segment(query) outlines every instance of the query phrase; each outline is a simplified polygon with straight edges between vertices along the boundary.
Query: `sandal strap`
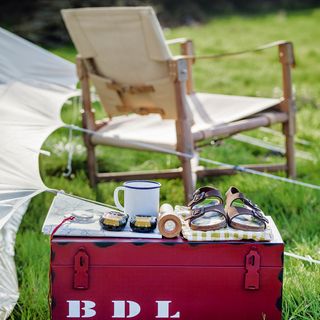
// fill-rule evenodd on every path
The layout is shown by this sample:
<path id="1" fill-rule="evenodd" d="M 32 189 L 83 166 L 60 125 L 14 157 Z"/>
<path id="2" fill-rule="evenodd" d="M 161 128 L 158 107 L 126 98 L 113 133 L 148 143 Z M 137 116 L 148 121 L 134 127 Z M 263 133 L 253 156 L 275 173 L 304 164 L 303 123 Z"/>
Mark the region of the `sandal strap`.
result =
<path id="1" fill-rule="evenodd" d="M 225 209 L 228 214 L 229 221 L 231 221 L 236 217 L 242 215 L 251 215 L 256 218 L 262 222 L 266 225 L 269 221 L 268 220 L 265 216 L 262 210 L 254 203 L 249 199 L 245 197 L 243 193 L 242 193 L 235 187 L 230 187 L 228 191 L 226 193 L 226 205 Z M 239 207 L 235 207 L 237 208 L 237 212 L 232 213 L 229 209 L 235 200 L 241 200 L 247 207 L 248 208 Z"/>
<path id="2" fill-rule="evenodd" d="M 236 187 L 231 186 L 228 190 L 225 195 L 226 195 L 226 206 L 225 204 L 226 212 L 232 205 L 232 204 L 234 201 L 239 199 L 242 200 L 245 198 L 244 194 L 239 191 Z"/>
<path id="3" fill-rule="evenodd" d="M 191 215 L 184 220 L 189 220 L 191 221 L 204 215 L 205 213 L 214 211 L 224 216 L 227 221 L 227 216 L 224 210 L 224 208 L 223 204 L 216 204 L 214 205 L 210 205 L 197 208 L 191 210 Z"/>
<path id="4" fill-rule="evenodd" d="M 250 215 L 257 219 L 259 222 L 263 223 L 265 227 L 269 221 L 268 220 L 263 214 L 263 212 L 261 215 L 261 211 L 256 211 L 241 207 L 237 207 L 237 210 L 233 212 L 228 212 L 228 216 L 229 224 L 235 218 L 242 215 Z"/>
<path id="5" fill-rule="evenodd" d="M 206 187 L 202 187 L 196 190 L 193 194 L 193 199 L 188 203 L 188 207 L 192 207 L 191 208 L 195 205 L 198 204 L 208 198 L 213 197 L 217 198 L 221 204 L 223 203 L 223 199 L 221 194 L 219 190 L 215 188 L 207 186 Z"/>

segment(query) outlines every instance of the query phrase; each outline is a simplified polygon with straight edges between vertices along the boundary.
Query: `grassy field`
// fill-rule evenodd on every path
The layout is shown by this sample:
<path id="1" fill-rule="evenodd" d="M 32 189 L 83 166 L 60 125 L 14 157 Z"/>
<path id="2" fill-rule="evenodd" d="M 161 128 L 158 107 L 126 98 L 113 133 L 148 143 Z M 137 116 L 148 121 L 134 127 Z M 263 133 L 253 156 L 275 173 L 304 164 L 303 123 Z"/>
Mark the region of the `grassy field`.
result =
<path id="1" fill-rule="evenodd" d="M 320 100 L 320 30 L 319 26 L 320 10 L 302 12 L 270 14 L 265 16 L 252 16 L 248 17 L 230 16 L 213 19 L 204 25 L 166 30 L 167 39 L 184 36 L 194 39 L 197 53 L 205 54 L 249 48 L 265 43 L 280 39 L 292 40 L 295 45 L 297 67 L 294 73 L 294 81 L 297 100 L 297 137 L 309 141 L 309 146 L 297 144 L 297 149 L 311 152 L 315 161 L 297 159 L 298 179 L 311 183 L 320 184 L 319 138 Z M 205 179 L 198 182 L 198 186 L 209 184 L 214 185 L 224 192 L 231 185 L 236 185 L 274 218 L 286 243 L 286 250 L 320 259 L 320 192 L 242 173 L 234 176 Z M 20 299 L 10 319 L 49 319 L 47 300 L 49 253 L 49 238 L 41 234 L 41 227 L 52 199 L 52 194 L 41 194 L 33 200 L 23 221 L 17 237 L 16 260 L 21 292 Z M 273 96 L 278 97 L 281 93 L 281 73 L 275 48 L 264 53 L 248 55 L 240 58 L 198 62 L 195 69 L 195 79 L 198 91 L 256 96 Z M 87 180 L 85 161 L 86 155 L 81 136 L 77 134 L 73 141 L 76 145 L 73 163 L 73 173 L 70 179 L 64 178 L 62 174 L 66 166 L 67 155 L 66 146 L 68 133 L 66 129 L 60 129 L 45 142 L 44 149 L 52 151 L 51 157 L 41 156 L 41 169 L 44 180 L 49 187 L 64 190 L 71 193 L 111 204 L 113 192 L 118 183 L 102 183 L 94 190 L 90 188 Z M 289 258 L 285 258 L 283 319 L 320 319 L 320 267 Z M 137 152 L 106 147 L 98 148 L 99 166 L 101 170 L 113 171 L 168 168 L 178 166 L 178 160 L 172 156 L 146 152 Z M 211 146 L 203 148 L 202 156 L 233 164 L 267 162 L 278 162 L 280 157 L 266 150 L 229 139 L 219 147 Z M 180 180 L 162 181 L 161 200 L 176 204 L 183 203 L 182 184 Z M 283 144 L 283 139 L 279 136 L 255 130 L 248 134 L 279 145 Z M 74 116 L 73 107 L 69 105 L 63 109 L 63 118 L 65 122 L 80 123 L 80 115 Z M 73 47 L 54 49 L 54 53 L 73 61 L 75 53 Z M 281 129 L 275 125 L 274 130 Z"/>

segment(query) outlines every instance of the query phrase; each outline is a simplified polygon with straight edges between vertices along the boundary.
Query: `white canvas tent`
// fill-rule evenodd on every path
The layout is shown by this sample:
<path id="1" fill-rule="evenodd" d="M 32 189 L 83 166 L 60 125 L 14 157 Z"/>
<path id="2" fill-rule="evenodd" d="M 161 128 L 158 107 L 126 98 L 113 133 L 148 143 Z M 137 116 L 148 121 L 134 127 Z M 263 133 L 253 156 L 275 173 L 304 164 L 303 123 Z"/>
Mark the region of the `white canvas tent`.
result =
<path id="1" fill-rule="evenodd" d="M 70 97 L 76 95 L 75 85 L 77 81 L 75 66 L 71 63 L 46 51 L 35 45 L 0 28 L 0 170 L 0 319 L 6 319 L 11 312 L 18 298 L 18 288 L 14 260 L 14 250 L 15 236 L 22 217 L 27 208 L 29 200 L 35 195 L 47 189 L 42 181 L 39 171 L 39 155 L 43 143 L 53 131 L 64 125 L 60 117 L 60 112 L 63 104 Z"/>

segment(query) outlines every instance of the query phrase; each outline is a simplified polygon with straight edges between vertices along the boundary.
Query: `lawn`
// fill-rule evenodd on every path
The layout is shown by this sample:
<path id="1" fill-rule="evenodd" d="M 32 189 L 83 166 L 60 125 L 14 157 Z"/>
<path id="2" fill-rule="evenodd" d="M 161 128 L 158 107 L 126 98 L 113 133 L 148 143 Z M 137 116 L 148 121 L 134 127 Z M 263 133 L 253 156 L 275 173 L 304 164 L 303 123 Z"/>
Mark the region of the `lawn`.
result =
<path id="1" fill-rule="evenodd" d="M 217 53 L 254 47 L 261 44 L 281 39 L 294 41 L 297 67 L 294 71 L 294 85 L 297 98 L 297 137 L 308 141 L 309 145 L 297 144 L 297 149 L 310 152 L 314 156 L 314 161 L 297 159 L 298 179 L 320 185 L 319 137 L 320 101 L 320 30 L 319 26 L 320 9 L 288 13 L 284 12 L 258 16 L 229 16 L 212 19 L 203 25 L 164 30 L 167 38 L 188 37 L 194 39 L 197 54 Z M 197 185 L 214 185 L 224 192 L 231 185 L 236 185 L 259 205 L 268 214 L 272 215 L 278 226 L 286 244 L 286 251 L 307 255 L 320 259 L 320 192 L 243 173 L 233 176 L 202 179 Z M 17 238 L 16 253 L 16 261 L 21 293 L 19 301 L 10 319 L 48 319 L 49 315 L 47 302 L 49 255 L 49 238 L 41 234 L 41 228 L 53 196 L 45 192 L 33 199 L 21 225 Z M 194 75 L 198 91 L 256 96 L 273 96 L 278 97 L 281 93 L 281 74 L 276 49 L 270 49 L 266 52 L 221 60 L 197 62 Z M 51 157 L 41 156 L 41 172 L 47 186 L 106 203 L 113 204 L 113 189 L 120 184 L 114 182 L 102 183 L 95 189 L 90 188 L 86 174 L 86 154 L 81 135 L 77 133 L 72 141 L 76 146 L 73 162 L 73 175 L 69 178 L 62 177 L 67 161 L 67 154 L 66 150 L 68 131 L 61 128 L 47 140 L 43 148 L 52 152 Z M 320 319 L 320 267 L 289 258 L 285 258 L 283 319 Z M 98 147 L 99 169 L 110 171 L 153 169 L 176 167 L 179 161 L 173 156 L 147 152 L 138 152 L 108 147 Z M 202 155 L 208 158 L 233 164 L 267 162 L 276 162 L 282 159 L 278 155 L 261 148 L 248 145 L 228 138 L 219 146 L 208 146 L 203 148 Z M 163 186 L 161 190 L 161 201 L 179 204 L 183 202 L 182 184 L 180 180 L 160 181 Z M 68 104 L 63 109 L 64 122 L 80 124 L 80 114 L 73 112 L 79 107 Z M 283 139 L 277 135 L 255 130 L 250 135 L 279 145 L 283 144 Z M 74 61 L 75 52 L 72 46 L 53 50 L 58 55 Z M 97 105 L 98 115 L 103 116 L 101 111 Z M 273 128 L 280 131 L 279 126 Z"/>

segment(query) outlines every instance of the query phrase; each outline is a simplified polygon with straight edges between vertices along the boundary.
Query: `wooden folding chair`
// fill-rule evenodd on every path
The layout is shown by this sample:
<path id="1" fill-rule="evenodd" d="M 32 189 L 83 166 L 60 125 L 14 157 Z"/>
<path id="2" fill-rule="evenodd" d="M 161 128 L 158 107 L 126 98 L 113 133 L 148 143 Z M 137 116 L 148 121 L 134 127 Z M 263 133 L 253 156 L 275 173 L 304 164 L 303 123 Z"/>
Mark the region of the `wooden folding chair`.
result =
<path id="1" fill-rule="evenodd" d="M 209 175 L 230 174 L 235 173 L 231 168 L 205 169 L 196 166 L 196 161 L 180 156 L 181 168 L 161 171 L 104 173 L 98 173 L 94 146 L 101 144 L 135 149 L 154 150 L 155 145 L 159 150 L 176 150 L 183 153 L 194 154 L 196 145 L 204 139 L 227 137 L 236 133 L 278 123 L 282 123 L 286 141 L 286 164 L 252 165 L 248 167 L 261 171 L 268 170 L 272 171 L 285 170 L 290 177 L 295 177 L 294 139 L 295 129 L 295 103 L 292 91 L 291 78 L 291 67 L 294 63 L 293 47 L 291 42 L 278 42 L 279 55 L 283 76 L 283 99 L 275 99 L 221 95 L 194 92 L 192 81 L 192 67 L 194 55 L 191 40 L 168 41 L 170 43 L 181 42 L 181 57 L 172 56 L 152 7 L 115 7 L 113 8 L 91 8 L 62 10 L 62 14 L 68 30 L 79 53 L 77 60 L 78 74 L 81 85 L 83 106 L 83 127 L 93 131 L 98 134 L 84 134 L 84 139 L 88 154 L 88 170 L 91 186 L 100 181 L 115 180 L 169 178 L 182 177 L 184 186 L 186 200 L 190 199 L 195 188 L 196 178 Z M 95 87 L 101 103 L 109 117 L 107 122 L 97 122 L 91 105 L 90 88 L 90 80 Z"/>

